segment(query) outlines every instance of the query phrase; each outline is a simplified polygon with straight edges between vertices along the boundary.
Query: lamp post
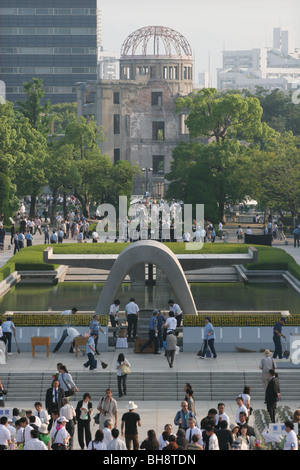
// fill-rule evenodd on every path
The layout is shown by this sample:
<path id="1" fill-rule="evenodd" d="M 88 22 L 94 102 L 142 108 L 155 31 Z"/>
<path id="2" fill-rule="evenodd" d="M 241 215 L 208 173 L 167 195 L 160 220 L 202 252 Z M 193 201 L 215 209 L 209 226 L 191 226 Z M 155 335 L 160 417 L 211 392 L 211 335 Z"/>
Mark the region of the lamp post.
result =
<path id="1" fill-rule="evenodd" d="M 149 192 L 150 186 L 150 176 L 153 171 L 153 168 L 148 168 L 142 168 L 142 172 L 145 173 L 145 180 L 146 192 Z"/>

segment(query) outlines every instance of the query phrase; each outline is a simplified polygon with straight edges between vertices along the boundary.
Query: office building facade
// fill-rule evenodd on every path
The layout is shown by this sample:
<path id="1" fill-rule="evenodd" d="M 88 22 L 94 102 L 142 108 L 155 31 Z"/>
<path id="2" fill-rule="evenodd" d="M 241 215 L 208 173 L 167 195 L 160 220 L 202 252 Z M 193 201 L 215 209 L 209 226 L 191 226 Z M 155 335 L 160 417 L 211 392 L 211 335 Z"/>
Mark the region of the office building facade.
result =
<path id="1" fill-rule="evenodd" d="M 97 64 L 98 50 L 100 46 L 100 12 L 98 8 L 98 0 L 37 0 L 0 0 L 0 79 L 6 84 L 6 100 L 14 102 L 26 99 L 23 89 L 23 83 L 29 81 L 34 77 L 42 79 L 46 93 L 45 100 L 49 99 L 52 104 L 63 102 L 76 102 L 76 94 L 74 90 L 74 84 L 79 81 L 95 80 L 97 76 Z"/>

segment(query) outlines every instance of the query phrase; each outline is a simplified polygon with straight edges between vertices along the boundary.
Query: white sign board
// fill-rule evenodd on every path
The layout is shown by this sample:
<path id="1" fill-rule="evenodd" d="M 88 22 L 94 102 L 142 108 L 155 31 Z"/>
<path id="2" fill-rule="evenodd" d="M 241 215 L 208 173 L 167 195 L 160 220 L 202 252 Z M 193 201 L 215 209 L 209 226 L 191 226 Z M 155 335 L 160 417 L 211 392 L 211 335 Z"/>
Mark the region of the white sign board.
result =
<path id="1" fill-rule="evenodd" d="M 4 417 L 11 418 L 12 418 L 13 414 L 13 408 L 12 408 L 2 407 L 4 408 L 0 408 L 0 418 L 4 416 Z"/>
<path id="2" fill-rule="evenodd" d="M 290 360 L 291 360 L 293 364 L 297 365 L 300 364 L 300 335 L 296 334 L 290 334 Z"/>
<path id="3" fill-rule="evenodd" d="M 283 423 L 270 423 L 269 426 L 269 433 L 274 436 L 285 435 L 287 434 L 285 430 L 285 424 Z M 294 425 L 294 430 L 297 436 L 298 434 L 298 423 L 293 423 Z"/>

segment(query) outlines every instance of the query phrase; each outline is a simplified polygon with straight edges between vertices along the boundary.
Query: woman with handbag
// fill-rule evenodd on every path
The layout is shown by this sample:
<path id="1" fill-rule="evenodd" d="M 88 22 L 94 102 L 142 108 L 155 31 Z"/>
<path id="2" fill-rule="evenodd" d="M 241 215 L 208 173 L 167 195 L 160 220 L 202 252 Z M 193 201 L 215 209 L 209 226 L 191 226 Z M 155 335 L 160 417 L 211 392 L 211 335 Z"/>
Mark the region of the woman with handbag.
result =
<path id="1" fill-rule="evenodd" d="M 60 386 L 64 391 L 65 397 L 73 396 L 75 393 L 79 391 L 74 382 L 71 375 L 68 371 L 65 365 L 60 365 L 59 369 L 60 373 L 58 378 Z"/>
<path id="2" fill-rule="evenodd" d="M 117 371 L 118 389 L 119 398 L 126 394 L 126 390 L 127 390 L 126 386 L 127 376 L 130 372 L 130 364 L 125 357 L 123 353 L 120 353 L 116 362 L 115 367 Z"/>

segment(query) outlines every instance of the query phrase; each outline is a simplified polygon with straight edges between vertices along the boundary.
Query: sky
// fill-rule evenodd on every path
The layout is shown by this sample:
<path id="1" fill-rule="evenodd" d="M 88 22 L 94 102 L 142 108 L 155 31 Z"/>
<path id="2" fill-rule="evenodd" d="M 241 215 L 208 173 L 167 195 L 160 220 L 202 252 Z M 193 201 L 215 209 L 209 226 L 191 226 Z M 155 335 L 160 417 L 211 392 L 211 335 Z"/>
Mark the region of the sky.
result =
<path id="1" fill-rule="evenodd" d="M 101 12 L 102 45 L 104 50 L 115 50 L 119 56 L 122 44 L 128 35 L 136 30 L 146 26 L 165 26 L 173 29 L 184 35 L 192 47 L 195 64 L 195 82 L 199 72 L 210 71 L 211 77 L 211 86 L 216 86 L 216 68 L 222 67 L 222 50 L 228 50 L 249 49 L 261 47 L 272 47 L 273 27 L 280 27 L 284 30 L 293 30 L 295 34 L 295 41 L 296 47 L 300 48 L 300 0 L 295 0 L 99 0 L 99 5 Z"/>

